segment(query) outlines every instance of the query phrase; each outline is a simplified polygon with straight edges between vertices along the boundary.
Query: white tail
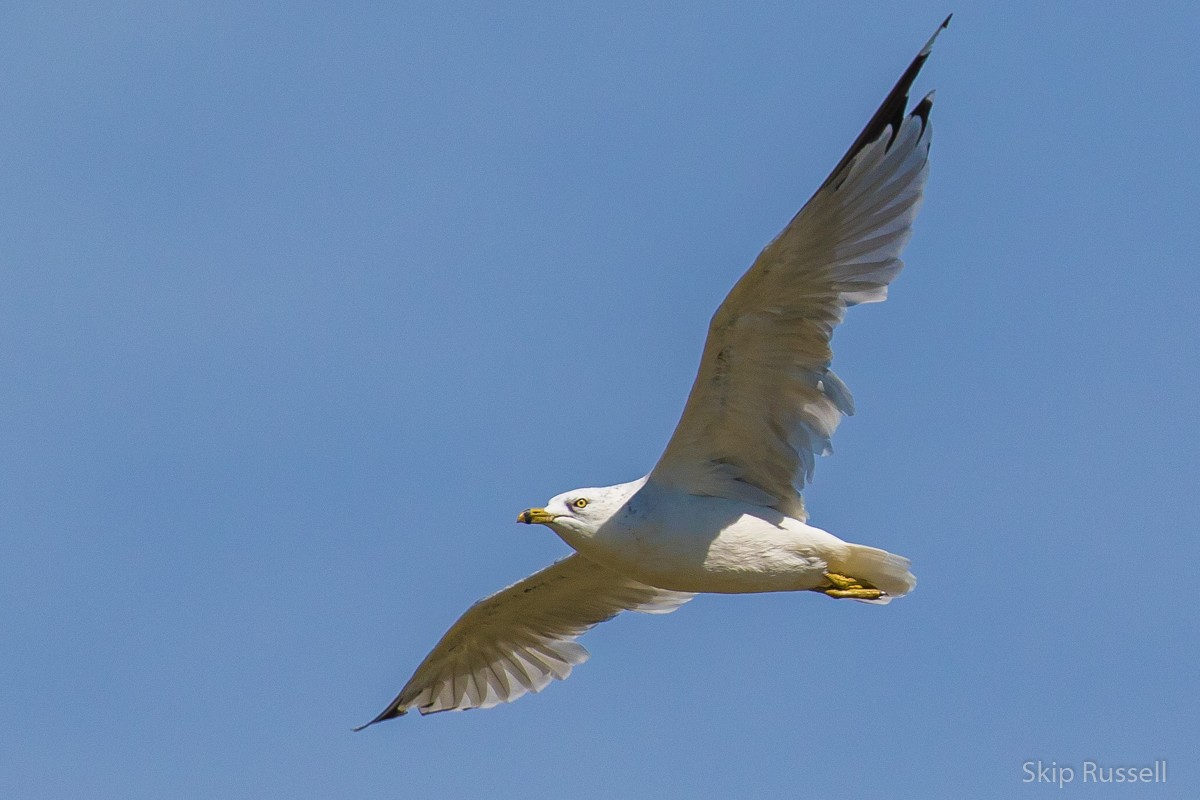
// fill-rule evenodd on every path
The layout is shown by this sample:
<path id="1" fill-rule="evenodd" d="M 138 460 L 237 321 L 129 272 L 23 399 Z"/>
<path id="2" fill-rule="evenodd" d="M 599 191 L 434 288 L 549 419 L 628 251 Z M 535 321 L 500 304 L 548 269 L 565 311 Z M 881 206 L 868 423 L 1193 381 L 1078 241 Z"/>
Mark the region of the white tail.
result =
<path id="1" fill-rule="evenodd" d="M 903 596 L 912 590 L 916 584 L 915 576 L 909 571 L 910 562 L 907 558 L 876 548 L 863 545 L 849 544 L 849 552 L 844 563 L 832 565 L 838 573 L 863 580 L 884 591 L 887 595 L 878 600 L 864 601 L 879 604 L 886 604 L 893 598 Z"/>

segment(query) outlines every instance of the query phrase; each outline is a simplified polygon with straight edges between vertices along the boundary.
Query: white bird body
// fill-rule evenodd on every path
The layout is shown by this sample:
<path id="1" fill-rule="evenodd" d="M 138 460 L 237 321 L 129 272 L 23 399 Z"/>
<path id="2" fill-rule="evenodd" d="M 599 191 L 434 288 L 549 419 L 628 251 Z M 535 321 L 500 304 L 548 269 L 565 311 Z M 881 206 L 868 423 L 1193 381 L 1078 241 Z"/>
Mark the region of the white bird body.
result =
<path id="1" fill-rule="evenodd" d="M 904 560 L 894 556 L 894 570 L 880 574 L 862 574 L 849 568 L 859 561 L 855 551 L 884 552 L 845 542 L 832 534 L 769 508 L 719 497 L 674 496 L 680 493 L 646 479 L 602 488 L 577 490 L 552 499 L 545 508 L 551 513 L 563 509 L 557 521 L 547 523 L 566 543 L 591 560 L 648 585 L 679 592 L 746 593 L 812 590 L 826 583 L 825 572 L 854 574 L 878 587 L 891 586 L 888 597 L 902 595 L 915 583 Z M 589 508 L 606 515 L 587 528 L 572 524 L 571 501 L 580 495 L 589 498 Z"/>
<path id="2" fill-rule="evenodd" d="M 831 335 L 851 305 L 883 301 L 902 266 L 899 256 L 911 233 L 928 172 L 932 92 L 906 113 L 909 89 L 930 52 L 936 31 L 823 184 L 736 284 L 712 318 L 698 373 L 680 420 L 659 461 L 647 476 L 629 483 L 563 493 L 542 508 L 525 510 L 518 521 L 547 525 L 577 552 L 472 606 L 443 636 L 390 705 L 371 723 L 405 714 L 412 707 L 423 713 L 494 706 L 566 677 L 588 654 L 574 639 L 591 627 L 626 610 L 669 613 L 697 593 L 745 593 L 814 590 L 832 597 L 882 604 L 909 592 L 915 584 L 907 559 L 876 548 L 847 542 L 809 523 L 799 489 L 812 475 L 815 457 L 830 452 L 830 439 L 843 416 L 854 413 L 850 391 L 831 370 Z"/>

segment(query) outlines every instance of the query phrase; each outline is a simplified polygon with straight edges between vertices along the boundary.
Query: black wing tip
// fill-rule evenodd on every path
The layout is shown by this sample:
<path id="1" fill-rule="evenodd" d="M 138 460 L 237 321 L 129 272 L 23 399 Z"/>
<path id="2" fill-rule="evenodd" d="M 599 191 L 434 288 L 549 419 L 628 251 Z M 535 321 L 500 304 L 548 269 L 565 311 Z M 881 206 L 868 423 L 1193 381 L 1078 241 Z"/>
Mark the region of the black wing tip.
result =
<path id="1" fill-rule="evenodd" d="M 386 709 L 375 718 L 364 724 L 353 728 L 353 732 L 359 732 L 377 723 L 402 716 L 407 713 L 407 709 L 402 709 L 394 705 Z"/>
<path id="2" fill-rule="evenodd" d="M 922 130 L 927 126 L 930 113 L 932 109 L 935 96 L 935 91 L 930 91 L 913 109 L 908 116 L 913 117 L 919 117 L 922 121 Z"/>
<path id="3" fill-rule="evenodd" d="M 940 32 L 947 28 L 953 14 L 945 18 L 906 69 L 860 134 L 830 174 L 823 185 L 831 184 L 847 165 L 868 145 L 876 140 L 890 129 L 890 136 L 894 140 L 904 119 L 910 89 L 928 57 Z M 920 110 L 923 123 L 927 123 L 929 110 L 932 106 L 932 92 L 913 110 L 914 115 Z"/>
<path id="4" fill-rule="evenodd" d="M 950 13 L 935 30 L 918 55 L 928 56 L 931 51 L 934 44 L 941 31 L 947 28 L 954 14 Z"/>

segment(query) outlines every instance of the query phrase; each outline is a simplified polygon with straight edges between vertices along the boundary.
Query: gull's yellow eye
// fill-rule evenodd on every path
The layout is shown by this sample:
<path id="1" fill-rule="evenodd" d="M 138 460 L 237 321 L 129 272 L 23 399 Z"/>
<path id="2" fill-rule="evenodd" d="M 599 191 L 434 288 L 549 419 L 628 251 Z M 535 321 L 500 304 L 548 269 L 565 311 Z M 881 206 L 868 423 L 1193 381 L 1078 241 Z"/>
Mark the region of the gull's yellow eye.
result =
<path id="1" fill-rule="evenodd" d="M 587 507 L 589 501 L 585 498 L 579 498 L 574 500 L 572 504 L 575 508 L 579 509 L 583 509 Z"/>

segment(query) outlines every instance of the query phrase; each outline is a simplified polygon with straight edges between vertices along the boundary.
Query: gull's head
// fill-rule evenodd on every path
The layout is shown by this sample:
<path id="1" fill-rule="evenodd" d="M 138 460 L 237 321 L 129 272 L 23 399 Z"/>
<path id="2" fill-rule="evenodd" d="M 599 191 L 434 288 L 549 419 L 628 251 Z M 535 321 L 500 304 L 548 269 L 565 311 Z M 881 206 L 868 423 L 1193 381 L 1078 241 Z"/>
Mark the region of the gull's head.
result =
<path id="1" fill-rule="evenodd" d="M 527 509 L 518 516 L 517 522 L 528 524 L 542 524 L 550 527 L 559 535 L 569 540 L 572 536 L 592 536 L 621 509 L 629 498 L 644 481 L 608 487 L 577 489 L 554 496 L 544 507 Z"/>

